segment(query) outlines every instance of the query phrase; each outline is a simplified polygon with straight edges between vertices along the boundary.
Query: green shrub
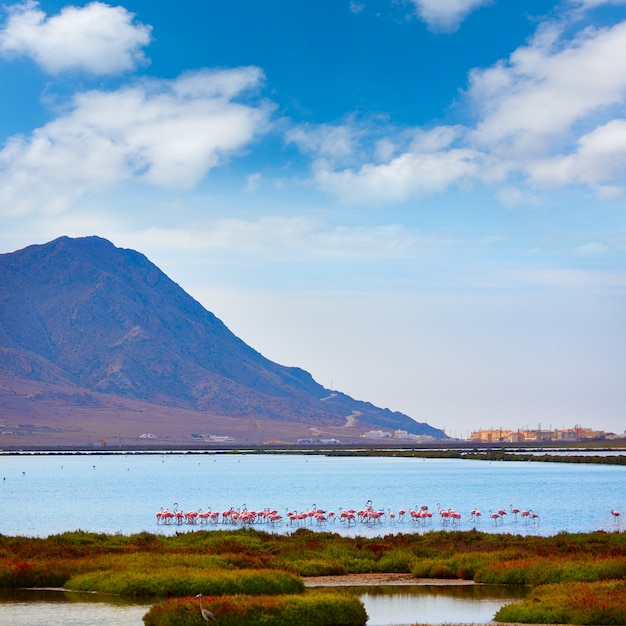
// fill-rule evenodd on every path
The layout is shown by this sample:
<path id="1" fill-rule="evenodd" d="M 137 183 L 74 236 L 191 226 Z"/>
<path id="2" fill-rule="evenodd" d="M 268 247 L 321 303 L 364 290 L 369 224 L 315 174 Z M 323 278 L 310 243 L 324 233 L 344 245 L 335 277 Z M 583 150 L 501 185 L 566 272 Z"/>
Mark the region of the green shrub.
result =
<path id="1" fill-rule="evenodd" d="M 310 559 L 308 560 L 293 560 L 283 563 L 284 567 L 290 571 L 303 576 L 314 576 L 341 575 L 346 573 L 347 571 L 344 565 L 336 561 L 327 559 Z"/>
<path id="2" fill-rule="evenodd" d="M 378 569 L 382 572 L 403 573 L 407 573 L 411 572 L 412 567 L 416 559 L 412 552 L 406 549 L 397 548 L 389 551 L 381 557 L 378 563 Z"/>
<path id="3" fill-rule="evenodd" d="M 362 626 L 366 624 L 367 616 L 364 607 L 356 597 L 338 592 L 334 593 L 325 592 L 290 596 L 223 596 L 219 598 L 204 598 L 204 606 L 214 613 L 220 626 L 241 626 L 252 625 L 275 626 L 295 625 L 300 626 Z M 198 599 L 192 598 L 178 598 L 164 601 L 153 606 L 143 619 L 146 626 L 201 626 L 204 622 L 200 614 Z"/>

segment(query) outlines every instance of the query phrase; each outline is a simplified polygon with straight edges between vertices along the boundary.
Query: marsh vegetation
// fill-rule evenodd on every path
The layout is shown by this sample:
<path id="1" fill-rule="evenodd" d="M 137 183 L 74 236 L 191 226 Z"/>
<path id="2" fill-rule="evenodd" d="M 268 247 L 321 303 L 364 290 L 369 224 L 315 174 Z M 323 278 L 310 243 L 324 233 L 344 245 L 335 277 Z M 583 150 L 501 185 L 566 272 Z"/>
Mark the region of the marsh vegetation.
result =
<path id="1" fill-rule="evenodd" d="M 143 620 L 149 626 L 202 624 L 195 595 L 203 593 L 206 603 L 223 624 L 285 623 L 286 614 L 300 624 L 308 624 L 306 616 L 315 616 L 315 624 L 366 624 L 365 611 L 356 598 L 340 591 L 305 590 L 303 577 L 310 576 L 384 572 L 410 573 L 413 577 L 470 580 L 484 584 L 531 585 L 533 590 L 528 600 L 506 606 L 496 616 L 497 620 L 535 623 L 626 624 L 626 534 L 601 532 L 578 534 L 565 533 L 544 537 L 452 531 L 389 535 L 375 538 L 351 537 L 302 529 L 285 536 L 248 529 L 185 533 L 166 537 L 146 533 L 127 535 L 74 532 L 40 538 L 0 536 L 0 586 L 4 588 L 33 587 L 55 587 L 131 597 L 151 597 L 156 602 Z"/>

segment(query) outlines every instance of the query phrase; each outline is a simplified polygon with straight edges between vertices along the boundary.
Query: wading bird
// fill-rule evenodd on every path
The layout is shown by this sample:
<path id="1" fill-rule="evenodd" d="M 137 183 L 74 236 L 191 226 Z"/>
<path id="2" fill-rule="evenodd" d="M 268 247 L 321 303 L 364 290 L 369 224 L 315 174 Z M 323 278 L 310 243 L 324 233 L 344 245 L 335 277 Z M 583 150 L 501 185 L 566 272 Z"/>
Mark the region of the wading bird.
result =
<path id="1" fill-rule="evenodd" d="M 202 618 L 207 622 L 214 621 L 216 620 L 215 616 L 212 612 L 207 609 L 203 607 L 203 594 L 199 594 L 195 597 L 200 599 L 200 610 Z"/>

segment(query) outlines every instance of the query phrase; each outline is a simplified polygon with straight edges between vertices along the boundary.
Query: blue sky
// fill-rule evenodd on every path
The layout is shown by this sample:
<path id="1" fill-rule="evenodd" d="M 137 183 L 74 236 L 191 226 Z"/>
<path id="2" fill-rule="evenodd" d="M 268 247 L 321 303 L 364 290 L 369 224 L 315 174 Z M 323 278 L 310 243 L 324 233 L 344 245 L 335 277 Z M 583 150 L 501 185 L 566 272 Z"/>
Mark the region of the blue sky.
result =
<path id="1" fill-rule="evenodd" d="M 626 313 L 626 0 L 360 0 L 325 0 L 315 3 L 191 0 L 172 6 L 140 0 L 120 4 L 30 1 L 3 5 L 0 14 L 0 252 L 7 252 L 62 236 L 101 235 L 117 245 L 140 250 L 244 340 L 275 362 L 307 368 L 320 383 L 463 436 L 477 428 L 568 427 L 578 424 L 623 433 L 626 428 Z"/>

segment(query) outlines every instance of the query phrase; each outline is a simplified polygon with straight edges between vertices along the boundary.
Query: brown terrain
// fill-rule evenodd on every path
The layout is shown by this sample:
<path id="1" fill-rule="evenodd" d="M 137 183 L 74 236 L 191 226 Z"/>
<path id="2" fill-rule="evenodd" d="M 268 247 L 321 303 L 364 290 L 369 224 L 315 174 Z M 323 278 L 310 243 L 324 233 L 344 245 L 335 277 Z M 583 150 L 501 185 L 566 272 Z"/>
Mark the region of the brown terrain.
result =
<path id="1" fill-rule="evenodd" d="M 13 253 L 0 255 L 0 448 L 93 447 L 182 447 L 196 445 L 257 445 L 269 442 L 295 443 L 300 439 L 312 439 L 315 443 L 336 439 L 344 443 L 357 442 L 364 432 L 372 429 L 393 431 L 399 429 L 418 435 L 445 438 L 444 432 L 397 412 L 380 408 L 319 385 L 304 369 L 275 364 L 247 345 L 140 253 L 120 248 L 97 236 L 74 239 L 63 237 L 47 244 L 31 246 Z"/>

